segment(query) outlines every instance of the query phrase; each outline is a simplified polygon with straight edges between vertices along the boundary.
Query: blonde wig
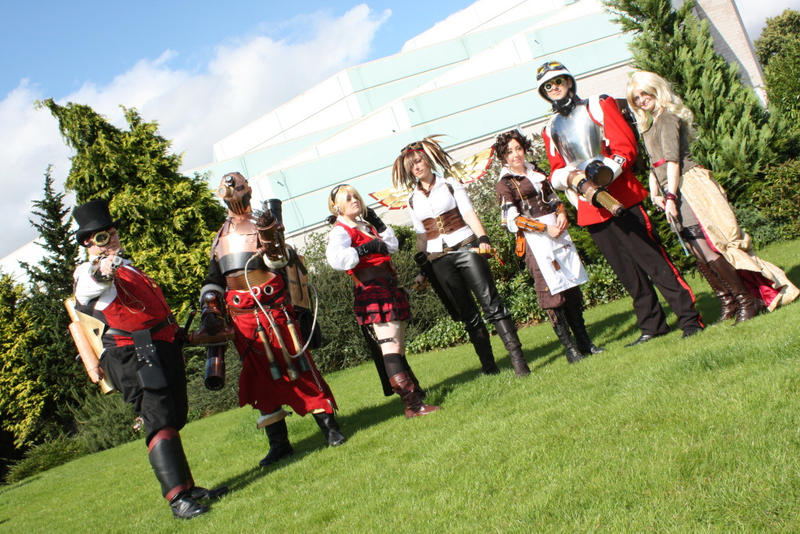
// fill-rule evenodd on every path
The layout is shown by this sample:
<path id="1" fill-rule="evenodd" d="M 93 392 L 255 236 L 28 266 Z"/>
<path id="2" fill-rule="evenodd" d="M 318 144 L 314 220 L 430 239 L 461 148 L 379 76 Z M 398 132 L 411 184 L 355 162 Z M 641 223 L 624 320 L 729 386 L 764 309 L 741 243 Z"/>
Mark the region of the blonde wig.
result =
<path id="1" fill-rule="evenodd" d="M 438 166 L 446 175 L 448 172 L 452 163 L 452 159 L 436 140 L 441 135 L 434 135 L 425 138 L 420 141 L 414 142 L 404 147 L 393 165 L 392 172 L 393 186 L 397 189 L 413 189 L 416 185 L 417 180 L 411 171 L 413 165 L 411 157 L 418 153 L 422 156 L 433 170 Z"/>
<path id="2" fill-rule="evenodd" d="M 363 199 L 355 188 L 348 184 L 341 184 L 334 187 L 329 195 L 328 204 L 330 213 L 337 216 L 343 213 L 344 209 L 344 205 L 347 201 L 348 194 L 358 200 L 361 207 L 361 211 L 360 216 L 363 218 L 366 214 L 366 206 Z"/>
<path id="3" fill-rule="evenodd" d="M 646 71 L 636 71 L 630 77 L 627 87 L 627 100 L 636 117 L 639 130 L 646 131 L 650 126 L 654 118 L 659 116 L 662 111 L 666 110 L 675 114 L 688 125 L 691 131 L 693 120 L 693 112 L 685 106 L 681 98 L 673 91 L 670 83 L 659 75 Z M 655 105 L 652 115 L 638 107 L 634 102 L 634 96 L 635 92 L 643 92 L 652 95 L 655 101 Z"/>

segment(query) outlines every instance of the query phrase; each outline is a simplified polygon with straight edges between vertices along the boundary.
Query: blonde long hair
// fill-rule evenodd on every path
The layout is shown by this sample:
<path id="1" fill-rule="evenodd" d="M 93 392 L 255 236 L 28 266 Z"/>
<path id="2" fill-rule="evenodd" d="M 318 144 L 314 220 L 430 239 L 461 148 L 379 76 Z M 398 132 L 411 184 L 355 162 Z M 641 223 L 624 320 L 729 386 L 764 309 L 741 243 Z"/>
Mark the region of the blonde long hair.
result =
<path id="1" fill-rule="evenodd" d="M 424 158 L 433 171 L 438 165 L 446 175 L 448 173 L 453 160 L 449 155 L 441 146 L 437 140 L 440 135 L 433 135 L 423 139 L 423 140 L 411 143 L 403 148 L 393 164 L 392 171 L 393 186 L 397 189 L 405 189 L 410 190 L 415 187 L 417 181 L 411 171 L 413 164 L 411 159 L 417 152 Z"/>
<path id="2" fill-rule="evenodd" d="M 630 77 L 627 87 L 627 101 L 636 118 L 639 130 L 643 132 L 651 126 L 653 119 L 659 116 L 662 111 L 666 110 L 675 114 L 689 127 L 690 132 L 692 131 L 693 113 L 683 102 L 681 98 L 673 91 L 670 83 L 660 76 L 652 72 L 644 71 L 635 71 Z M 655 102 L 655 108 L 652 114 L 643 110 L 634 104 L 634 94 L 638 91 L 653 95 Z"/>

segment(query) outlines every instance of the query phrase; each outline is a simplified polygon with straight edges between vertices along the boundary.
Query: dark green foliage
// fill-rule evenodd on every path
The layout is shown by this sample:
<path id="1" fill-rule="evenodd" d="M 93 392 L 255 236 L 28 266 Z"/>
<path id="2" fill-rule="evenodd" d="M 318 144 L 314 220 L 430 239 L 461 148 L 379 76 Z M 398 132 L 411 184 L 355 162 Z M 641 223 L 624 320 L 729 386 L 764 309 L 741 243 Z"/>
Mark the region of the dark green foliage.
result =
<path id="1" fill-rule="evenodd" d="M 135 415 L 130 404 L 124 402 L 121 394 L 117 392 L 105 395 L 95 389 L 85 395 L 73 412 L 77 428 L 77 433 L 73 438 L 79 445 L 79 449 L 87 453 L 98 452 L 143 437 L 143 433 L 138 433 L 134 429 Z"/>
<path id="2" fill-rule="evenodd" d="M 238 407 L 238 383 L 241 366 L 239 355 L 232 343 L 228 343 L 225 359 L 226 371 L 224 387 L 218 391 L 212 391 L 207 389 L 204 384 L 207 351 L 205 349 L 186 347 L 185 352 L 187 363 L 186 370 L 189 407 L 189 421 L 194 420 Z"/>
<path id="3" fill-rule="evenodd" d="M 767 115 L 752 89 L 743 86 L 738 77 L 737 69 L 714 51 L 707 23 L 699 21 L 692 13 L 693 1 L 685 2 L 676 12 L 667 0 L 606 0 L 605 4 L 625 30 L 635 33 L 631 46 L 635 67 L 655 72 L 672 82 L 675 89 L 695 115 L 697 138 L 692 150 L 696 160 L 713 170 L 716 178 L 727 190 L 733 202 L 748 193 L 748 189 L 759 182 L 768 166 L 789 156 L 798 148 L 791 137 L 789 124 L 780 117 Z"/>
<path id="4" fill-rule="evenodd" d="M 72 438 L 63 435 L 40 444 L 28 450 L 23 459 L 11 466 L 4 482 L 11 484 L 70 461 L 86 454 L 79 442 Z"/>
<path id="5" fill-rule="evenodd" d="M 792 39 L 788 40 L 781 51 L 772 57 L 769 66 L 765 68 L 765 80 L 769 97 L 770 105 L 775 107 L 779 112 L 784 114 L 788 121 L 794 125 L 796 133 L 800 128 L 796 123 L 800 117 L 800 36 L 796 36 Z"/>
<path id="6" fill-rule="evenodd" d="M 787 45 L 800 38 L 800 12 L 790 9 L 785 9 L 780 15 L 766 19 L 766 24 L 759 37 L 754 43 L 756 54 L 763 68 L 766 69 L 769 65 L 774 57 L 780 55 L 784 52 Z"/>
<path id="7" fill-rule="evenodd" d="M 756 224 L 750 225 L 740 218 L 740 223 L 755 232 L 764 226 L 777 227 L 781 239 L 792 239 L 800 237 L 800 188 L 798 188 L 798 177 L 800 177 L 800 160 L 794 159 L 781 164 L 770 167 L 767 171 L 763 186 L 754 190 L 751 202 L 769 222 L 758 221 Z M 737 210 L 737 216 L 742 218 L 742 213 Z M 759 246 L 765 244 L 756 239 Z"/>
<path id="8" fill-rule="evenodd" d="M 124 110 L 129 130 L 119 130 L 88 106 L 70 103 L 62 107 L 49 99 L 42 102 L 58 120 L 60 130 L 67 144 L 76 151 L 66 183 L 68 188 L 75 191 L 78 204 L 96 198 L 109 199 L 112 216 L 121 221 L 120 235 L 123 246 L 136 265 L 157 281 L 174 311 L 181 312 L 196 298 L 196 293 L 207 270 L 209 244 L 224 219 L 225 211 L 214 197 L 205 180 L 199 176 L 187 177 L 179 173 L 180 156 L 169 153 L 170 142 L 157 134 L 157 123 L 144 121 L 134 109 Z"/>

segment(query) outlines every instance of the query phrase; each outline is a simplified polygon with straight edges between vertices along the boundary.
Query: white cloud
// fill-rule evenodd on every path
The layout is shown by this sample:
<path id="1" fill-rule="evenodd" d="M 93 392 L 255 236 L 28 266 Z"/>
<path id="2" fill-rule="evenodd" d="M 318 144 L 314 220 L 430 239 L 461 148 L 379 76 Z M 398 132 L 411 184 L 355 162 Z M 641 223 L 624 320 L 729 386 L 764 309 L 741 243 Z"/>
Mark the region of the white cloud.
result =
<path id="1" fill-rule="evenodd" d="M 201 73 L 171 68 L 170 63 L 175 57 L 174 51 L 166 51 L 155 60 L 143 59 L 126 72 L 120 74 L 106 86 L 87 85 L 57 101 L 87 104 L 119 126 L 125 125 L 120 105 L 138 110 L 146 121 L 158 121 L 160 134 L 173 141 L 173 150 L 184 155 L 184 167 L 188 168 L 210 162 L 212 158 L 212 144 L 231 132 L 347 66 L 364 61 L 376 31 L 389 18 L 390 10 L 375 14 L 363 3 L 337 18 L 323 12 L 298 17 L 286 22 L 281 34 L 292 35 L 292 39 L 278 39 L 261 34 L 238 39 L 220 46 Z M 0 198 L 0 218 L 3 228 L 0 238 L 0 258 L 36 236 L 29 223 L 31 200 L 41 197 L 44 169 L 54 163 L 54 176 L 60 185 L 68 173 L 70 152 L 59 135 L 56 122 L 47 110 L 34 110 L 33 101 L 45 97 L 37 87 L 25 80 L 0 102 L 0 161 L 5 162 L 0 178 L 5 193 Z"/>

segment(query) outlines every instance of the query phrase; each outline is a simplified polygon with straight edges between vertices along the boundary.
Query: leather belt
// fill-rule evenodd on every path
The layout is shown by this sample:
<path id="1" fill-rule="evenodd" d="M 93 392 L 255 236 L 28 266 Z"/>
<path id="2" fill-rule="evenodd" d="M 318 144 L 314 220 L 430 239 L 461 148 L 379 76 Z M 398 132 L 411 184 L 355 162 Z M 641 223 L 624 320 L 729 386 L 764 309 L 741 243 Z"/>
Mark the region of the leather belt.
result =
<path id="1" fill-rule="evenodd" d="M 151 335 L 154 334 L 164 328 L 171 325 L 177 324 L 176 320 L 174 316 L 170 315 L 162 321 L 149 329 L 147 329 Z M 112 335 L 117 336 L 132 337 L 133 333 L 124 330 L 112 328 L 107 328 L 103 335 Z"/>
<path id="2" fill-rule="evenodd" d="M 269 281 L 275 277 L 275 274 L 269 271 L 258 269 L 260 270 L 247 271 L 247 280 L 245 279 L 245 274 L 234 276 L 226 276 L 226 284 L 228 289 L 233 290 L 248 290 L 247 282 L 248 279 L 252 287 L 257 286 Z"/>
<path id="3" fill-rule="evenodd" d="M 422 222 L 425 229 L 426 237 L 429 240 L 437 238 L 442 234 L 449 234 L 466 226 L 466 225 L 457 207 L 443 213 L 439 216 L 425 219 Z"/>

